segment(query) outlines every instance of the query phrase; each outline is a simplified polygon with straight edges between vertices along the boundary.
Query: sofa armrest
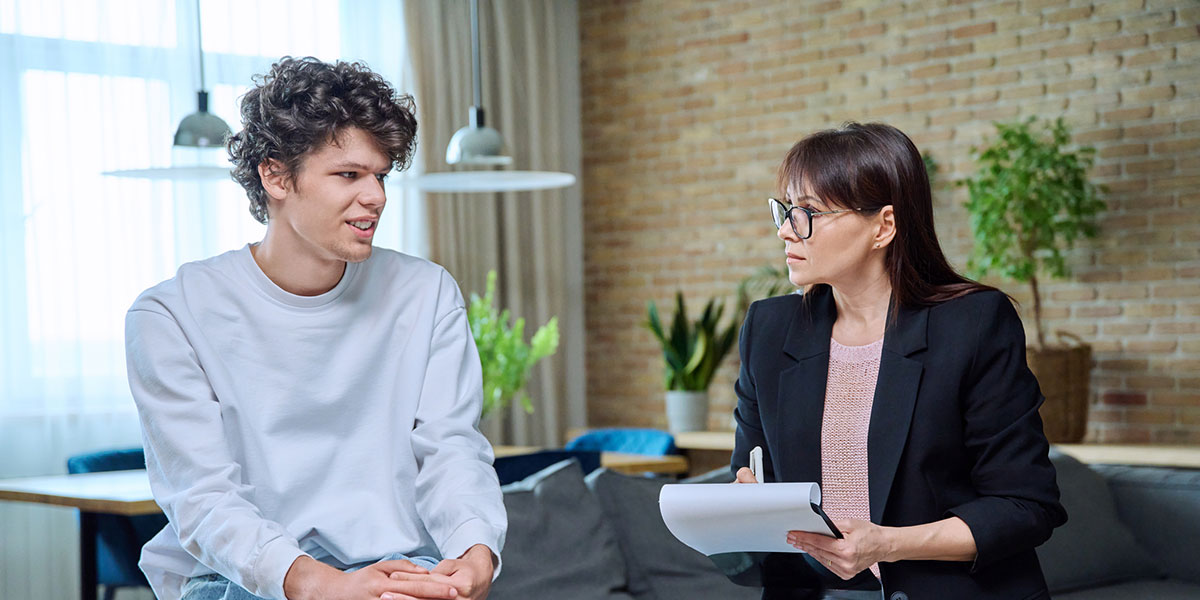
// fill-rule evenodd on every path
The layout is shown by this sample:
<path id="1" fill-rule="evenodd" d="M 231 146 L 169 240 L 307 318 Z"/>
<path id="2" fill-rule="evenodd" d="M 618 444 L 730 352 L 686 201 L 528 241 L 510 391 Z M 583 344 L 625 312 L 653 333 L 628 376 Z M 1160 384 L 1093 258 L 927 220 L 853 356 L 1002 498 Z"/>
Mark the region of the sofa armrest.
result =
<path id="1" fill-rule="evenodd" d="M 1200 564 L 1195 560 L 1200 554 L 1200 470 L 1135 466 L 1093 465 L 1093 469 L 1105 477 L 1110 487 L 1119 517 L 1132 531 L 1138 543 L 1151 554 L 1171 577 L 1200 584 Z"/>

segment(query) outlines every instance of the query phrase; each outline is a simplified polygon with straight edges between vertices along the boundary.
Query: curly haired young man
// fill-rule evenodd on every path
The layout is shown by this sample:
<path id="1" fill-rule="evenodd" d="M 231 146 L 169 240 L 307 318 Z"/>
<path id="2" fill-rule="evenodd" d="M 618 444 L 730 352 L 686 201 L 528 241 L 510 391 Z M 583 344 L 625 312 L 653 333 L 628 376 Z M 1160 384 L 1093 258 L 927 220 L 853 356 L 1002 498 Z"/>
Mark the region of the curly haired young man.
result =
<path id="1" fill-rule="evenodd" d="M 183 265 L 174 277 L 144 292 L 129 310 L 126 322 L 127 370 L 141 420 L 151 489 L 170 522 L 143 550 L 141 564 L 158 598 L 249 600 L 255 598 L 387 600 L 485 597 L 498 567 L 507 521 L 488 443 L 477 429 L 482 399 L 480 366 L 458 287 L 441 266 L 371 245 L 386 200 L 383 180 L 392 169 L 408 167 L 417 137 L 412 101 L 361 64 L 284 57 L 241 100 L 243 129 L 227 141 L 236 179 L 246 190 L 254 217 L 268 226 L 263 241 L 212 258 Z"/>

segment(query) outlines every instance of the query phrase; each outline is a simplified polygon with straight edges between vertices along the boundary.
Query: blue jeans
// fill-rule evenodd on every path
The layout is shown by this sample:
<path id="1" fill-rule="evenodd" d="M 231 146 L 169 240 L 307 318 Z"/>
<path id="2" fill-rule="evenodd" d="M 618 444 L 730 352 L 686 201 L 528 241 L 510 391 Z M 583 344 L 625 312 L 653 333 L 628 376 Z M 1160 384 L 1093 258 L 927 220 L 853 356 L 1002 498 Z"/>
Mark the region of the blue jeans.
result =
<path id="1" fill-rule="evenodd" d="M 265 600 L 253 595 L 240 586 L 233 583 L 225 577 L 219 574 L 214 573 L 190 578 L 183 586 L 181 600 Z M 411 557 L 398 553 L 384 557 L 380 560 L 407 560 L 419 566 L 432 570 L 441 560 L 426 556 Z M 357 570 L 373 563 L 366 563 L 346 569 L 346 573 Z"/>

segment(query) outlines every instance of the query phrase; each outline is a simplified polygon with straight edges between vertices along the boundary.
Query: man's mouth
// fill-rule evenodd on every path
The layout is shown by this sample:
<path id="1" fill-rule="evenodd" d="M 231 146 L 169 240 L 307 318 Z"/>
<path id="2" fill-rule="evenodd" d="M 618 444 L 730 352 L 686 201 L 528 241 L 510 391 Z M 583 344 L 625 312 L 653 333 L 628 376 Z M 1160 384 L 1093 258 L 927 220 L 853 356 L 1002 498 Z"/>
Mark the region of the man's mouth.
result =
<path id="1" fill-rule="evenodd" d="M 369 231 L 374 228 L 376 221 L 362 220 L 364 221 L 351 221 L 347 222 L 352 226 L 362 231 Z"/>

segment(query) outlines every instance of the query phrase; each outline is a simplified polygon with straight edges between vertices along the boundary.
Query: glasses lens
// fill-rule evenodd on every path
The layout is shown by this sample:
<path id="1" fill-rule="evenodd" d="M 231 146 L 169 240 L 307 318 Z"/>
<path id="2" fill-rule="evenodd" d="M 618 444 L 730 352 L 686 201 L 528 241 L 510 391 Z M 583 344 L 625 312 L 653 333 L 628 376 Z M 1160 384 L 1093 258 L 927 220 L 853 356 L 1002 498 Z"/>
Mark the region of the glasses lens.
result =
<path id="1" fill-rule="evenodd" d="M 785 205 L 774 199 L 770 199 L 769 203 L 772 213 L 772 219 L 777 229 L 782 226 L 787 217 L 787 211 Z"/>
<path id="2" fill-rule="evenodd" d="M 811 230 L 812 222 L 811 213 L 803 208 L 797 208 L 792 211 L 791 219 L 798 236 L 803 239 L 807 239 L 811 234 Z"/>

